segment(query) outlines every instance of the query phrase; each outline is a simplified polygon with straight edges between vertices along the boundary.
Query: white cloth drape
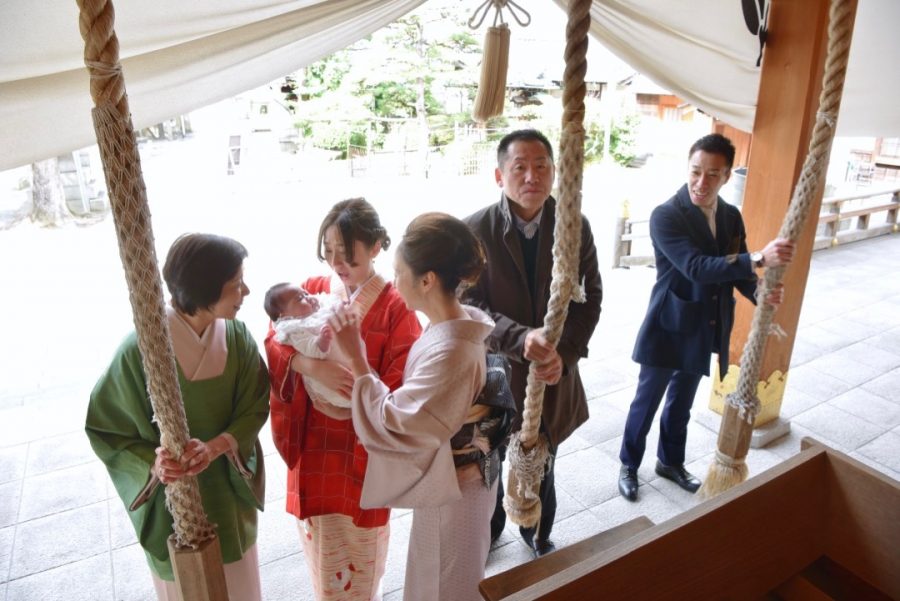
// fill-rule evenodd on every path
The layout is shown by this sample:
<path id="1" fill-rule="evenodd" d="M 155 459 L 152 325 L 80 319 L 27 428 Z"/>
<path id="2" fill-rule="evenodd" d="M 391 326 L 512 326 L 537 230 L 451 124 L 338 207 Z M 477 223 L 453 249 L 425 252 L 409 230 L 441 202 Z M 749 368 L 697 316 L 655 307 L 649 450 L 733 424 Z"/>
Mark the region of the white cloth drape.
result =
<path id="1" fill-rule="evenodd" d="M 745 26 L 740 0 L 593 0 L 591 35 L 636 70 L 693 105 L 738 128 L 751 131 L 753 127 L 760 72 L 756 62 L 759 52 L 759 40 Z M 846 136 L 900 137 L 900 113 L 896 102 L 900 95 L 900 78 L 897 73 L 900 62 L 900 37 L 896 31 L 900 18 L 900 3 L 896 0 L 859 0 L 837 133 Z M 554 0 L 562 7 L 568 6 L 568 0 Z"/>
<path id="2" fill-rule="evenodd" d="M 275 79 L 357 41 L 419 6 L 424 0 L 240 0 L 116 0 L 116 27 L 135 127 L 140 128 L 232 96 Z M 595 39 L 653 81 L 707 112 L 741 129 L 752 129 L 759 78 L 757 38 L 746 31 L 739 0 L 593 0 L 591 31 Z M 0 171 L 92 144 L 94 139 L 87 75 L 82 63 L 83 45 L 78 29 L 77 5 L 74 0 L 1 0 L 0 5 Z M 900 77 L 895 76 L 900 59 L 900 36 L 894 31 L 900 20 L 900 0 L 859 0 L 856 22 L 838 128 L 838 135 L 900 137 L 900 115 L 895 100 L 900 97 Z M 459 10 L 468 14 L 477 3 L 459 1 Z"/>
<path id="3" fill-rule="evenodd" d="M 186 3 L 179 0 L 115 0 L 116 28 L 134 126 L 140 128 L 238 94 L 273 80 L 355 42 L 414 9 L 425 0 L 192 0 Z M 0 4 L 0 170 L 25 164 L 95 143 L 88 76 L 83 64 L 83 45 L 78 26 L 78 10 L 75 0 L 3 0 Z"/>

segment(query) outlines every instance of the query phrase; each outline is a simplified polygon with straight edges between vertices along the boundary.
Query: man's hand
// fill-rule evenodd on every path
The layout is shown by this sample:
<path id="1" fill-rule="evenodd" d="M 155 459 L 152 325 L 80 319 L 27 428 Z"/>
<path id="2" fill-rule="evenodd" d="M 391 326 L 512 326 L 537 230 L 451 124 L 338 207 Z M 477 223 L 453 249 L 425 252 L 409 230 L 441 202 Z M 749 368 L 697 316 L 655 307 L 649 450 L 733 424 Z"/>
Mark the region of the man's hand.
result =
<path id="1" fill-rule="evenodd" d="M 764 300 L 765 303 L 773 307 L 777 308 L 783 301 L 783 297 L 784 287 L 782 283 L 778 283 L 776 288 L 769 292 L 769 293 Z"/>
<path id="2" fill-rule="evenodd" d="M 559 354 L 554 349 L 553 354 L 550 360 L 544 363 L 535 363 L 535 376 L 538 381 L 543 382 L 548 385 L 554 385 L 558 383 L 563 373 L 563 363 Z"/>
<path id="3" fill-rule="evenodd" d="M 544 336 L 543 332 L 543 328 L 531 329 L 526 336 L 523 351 L 523 356 L 526 360 L 538 363 L 544 363 L 550 360 L 555 352 L 555 347 L 548 342 Z"/>
<path id="4" fill-rule="evenodd" d="M 523 357 L 527 360 L 535 363 L 535 375 L 536 379 L 549 385 L 556 385 L 561 378 L 563 370 L 562 360 L 555 347 L 548 342 L 544 336 L 543 328 L 530 330 L 525 339 Z"/>
<path id="5" fill-rule="evenodd" d="M 762 251 L 764 267 L 774 267 L 788 264 L 792 261 L 795 250 L 795 244 L 790 240 L 778 238 L 769 242 Z"/>

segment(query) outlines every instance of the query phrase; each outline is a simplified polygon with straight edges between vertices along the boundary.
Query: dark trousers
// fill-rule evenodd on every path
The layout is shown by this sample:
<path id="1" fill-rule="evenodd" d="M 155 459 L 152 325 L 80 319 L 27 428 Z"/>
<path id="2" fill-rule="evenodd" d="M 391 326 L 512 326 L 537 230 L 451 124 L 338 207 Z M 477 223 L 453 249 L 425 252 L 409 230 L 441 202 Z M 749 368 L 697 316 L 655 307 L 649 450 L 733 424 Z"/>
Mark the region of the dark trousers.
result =
<path id="1" fill-rule="evenodd" d="M 518 527 L 522 537 L 530 546 L 537 533 L 538 540 L 544 541 L 548 540 L 554 523 L 557 505 L 554 476 L 555 461 L 551 460 L 540 486 L 539 493 L 541 504 L 541 515 L 537 529 Z M 505 490 L 501 471 L 497 493 L 497 501 L 491 521 L 491 541 L 499 537 L 505 526 L 507 516 L 503 507 L 503 501 Z M 554 459 L 556 450 L 551 443 L 550 452 Z M 506 450 L 504 446 L 503 451 L 504 458 Z"/>
<path id="2" fill-rule="evenodd" d="M 690 417 L 690 410 L 702 375 L 664 368 L 660 368 L 642 365 L 640 372 L 636 393 L 628 414 L 620 454 L 621 464 L 637 469 L 640 465 L 644 454 L 647 436 L 660 403 L 665 393 L 666 400 L 660 420 L 660 432 L 657 457 L 665 465 L 674 466 L 683 464 L 685 459 L 685 449 L 687 437 L 687 427 Z"/>

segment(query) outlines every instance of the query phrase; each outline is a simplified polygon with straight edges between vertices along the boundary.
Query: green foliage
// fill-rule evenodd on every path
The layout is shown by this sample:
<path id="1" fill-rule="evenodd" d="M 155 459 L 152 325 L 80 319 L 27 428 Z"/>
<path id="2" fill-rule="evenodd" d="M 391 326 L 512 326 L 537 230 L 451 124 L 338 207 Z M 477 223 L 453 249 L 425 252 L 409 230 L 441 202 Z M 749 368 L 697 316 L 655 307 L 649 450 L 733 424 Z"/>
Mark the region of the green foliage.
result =
<path id="1" fill-rule="evenodd" d="M 481 52 L 481 44 L 468 30 L 452 33 L 444 44 L 453 51 L 464 53 Z"/>
<path id="2" fill-rule="evenodd" d="M 346 159 L 348 155 L 348 144 L 356 146 L 366 147 L 368 142 L 368 127 L 367 123 L 333 120 L 324 120 L 318 121 L 302 120 L 297 123 L 301 136 L 317 147 L 335 151 L 339 153 L 335 159 Z"/>
<path id="3" fill-rule="evenodd" d="M 438 114 L 428 117 L 428 124 L 430 132 L 429 139 L 429 146 L 434 147 L 444 146 L 455 141 L 455 133 L 458 128 L 465 128 L 482 127 L 482 125 L 474 121 L 470 113 L 456 113 L 454 114 Z M 504 116 L 500 116 L 491 119 L 483 126 L 486 132 L 485 139 L 490 142 L 498 141 L 506 132 L 510 121 Z"/>
<path id="4" fill-rule="evenodd" d="M 411 83 L 393 81 L 382 81 L 370 87 L 364 88 L 364 93 L 370 96 L 369 109 L 374 117 L 401 118 L 411 118 L 419 116 L 416 109 L 417 99 L 417 86 L 415 82 Z M 425 85 L 424 102 L 426 115 L 437 114 L 442 111 L 441 104 L 435 99 L 428 86 L 430 78 L 425 78 Z"/>
<path id="5" fill-rule="evenodd" d="M 614 122 L 610 134 L 610 146 L 612 158 L 621 165 L 626 166 L 636 158 L 634 145 L 636 129 L 639 123 L 639 116 L 635 114 L 628 114 Z M 585 126 L 585 163 L 601 161 L 605 154 L 605 128 L 594 119 Z"/>
<path id="6" fill-rule="evenodd" d="M 345 75 L 351 70 L 347 52 L 343 50 L 328 56 L 321 60 L 311 64 L 301 71 L 302 77 L 298 86 L 302 101 L 320 97 L 327 92 L 332 92 L 339 89 Z"/>
<path id="7" fill-rule="evenodd" d="M 432 126 L 431 117 L 444 114 L 444 103 L 455 97 L 459 106 L 459 89 L 466 90 L 472 100 L 477 79 L 481 44 L 465 25 L 466 11 L 459 11 L 458 0 L 435 0 L 351 46 L 306 67 L 286 79 L 282 88 L 286 101 L 300 119 L 296 126 L 307 143 L 345 153 L 348 139 L 358 134 L 364 145 L 367 137 L 369 147 L 380 147 L 387 140 L 407 139 L 415 141 L 424 139 L 411 132 L 418 127 L 442 127 L 441 122 Z M 452 140 L 454 120 L 449 119 L 443 130 L 428 134 L 429 142 L 440 144 Z M 418 120 L 418 125 L 410 127 L 404 120 Z"/>
<path id="8" fill-rule="evenodd" d="M 374 115 L 386 117 L 413 117 L 415 112 L 416 91 L 399 82 L 389 81 L 379 83 L 366 90 L 371 97 L 369 107 Z"/>

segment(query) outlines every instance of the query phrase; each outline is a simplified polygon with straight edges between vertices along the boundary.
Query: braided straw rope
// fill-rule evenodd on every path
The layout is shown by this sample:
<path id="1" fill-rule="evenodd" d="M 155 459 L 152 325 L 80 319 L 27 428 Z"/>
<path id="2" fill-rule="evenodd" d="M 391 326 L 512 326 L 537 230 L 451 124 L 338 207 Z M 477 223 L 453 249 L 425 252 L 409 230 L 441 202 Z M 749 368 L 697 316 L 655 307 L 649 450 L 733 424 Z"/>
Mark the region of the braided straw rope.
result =
<path id="1" fill-rule="evenodd" d="M 562 127 L 560 144 L 559 173 L 560 183 L 554 235 L 551 295 L 544 321 L 544 336 L 553 346 L 557 345 L 561 335 L 570 301 L 584 302 L 584 291 L 580 284 L 578 271 L 581 240 L 581 197 L 584 154 L 584 109 L 586 61 L 590 23 L 591 0 L 570 0 L 566 37 Z M 509 452 L 511 470 L 504 505 L 511 520 L 522 526 L 533 527 L 540 518 L 540 502 L 537 494 L 546 464 L 550 459 L 547 442 L 538 440 L 545 384 L 535 379 L 536 364 L 531 363 L 528 374 L 521 429 L 510 443 Z"/>
<path id="2" fill-rule="evenodd" d="M 849 4 L 839 0 L 832 0 L 830 7 L 827 55 L 818 111 L 809 149 L 778 237 L 793 240 L 797 240 L 809 215 L 821 177 L 827 166 L 843 88 L 852 31 Z M 743 351 L 738 384 L 735 392 L 728 395 L 727 402 L 737 409 L 748 424 L 752 424 L 760 409 L 760 403 L 756 393 L 756 389 L 767 337 L 771 330 L 775 308 L 763 301 L 782 281 L 786 266 L 781 265 L 766 269 L 763 281 L 757 293 L 757 302 L 748 339 Z"/>
<path id="3" fill-rule="evenodd" d="M 150 215 L 119 57 L 119 45 L 114 29 L 114 12 L 112 3 L 105 0 L 77 0 L 80 10 L 79 25 L 85 44 L 84 60 L 90 74 L 90 91 L 95 104 L 92 114 L 110 196 L 119 249 L 127 281 L 139 348 L 143 359 L 150 399 L 161 434 L 161 445 L 179 457 L 188 439 L 188 429 L 178 382 L 174 354 L 170 339 L 154 245 Z M 196 478 L 185 478 L 165 487 L 167 508 L 174 518 L 175 543 L 178 548 L 195 548 L 216 535 L 203 510 Z"/>
<path id="4" fill-rule="evenodd" d="M 788 210 L 778 234 L 779 238 L 797 240 L 809 216 L 819 182 L 827 166 L 841 99 L 852 33 L 852 16 L 850 3 L 840 0 L 831 0 L 829 11 L 828 44 L 819 106 L 807 156 L 794 189 Z M 738 420 L 727 422 L 723 413 L 722 427 L 751 428 L 760 409 L 757 387 L 767 336 L 780 328 L 773 321 L 775 309 L 763 301 L 782 281 L 786 266 L 766 268 L 762 283 L 757 292 L 757 304 L 741 359 L 739 380 L 735 391 L 726 396 L 726 404 L 737 410 Z M 730 457 L 720 449 L 699 492 L 701 497 L 710 498 L 745 480 L 748 472 L 744 459 L 749 449 L 750 436 L 743 436 L 735 457 Z M 720 431 L 719 443 L 724 439 Z"/>

